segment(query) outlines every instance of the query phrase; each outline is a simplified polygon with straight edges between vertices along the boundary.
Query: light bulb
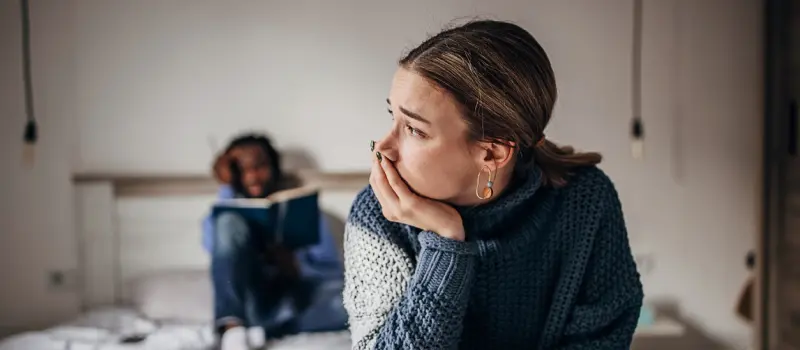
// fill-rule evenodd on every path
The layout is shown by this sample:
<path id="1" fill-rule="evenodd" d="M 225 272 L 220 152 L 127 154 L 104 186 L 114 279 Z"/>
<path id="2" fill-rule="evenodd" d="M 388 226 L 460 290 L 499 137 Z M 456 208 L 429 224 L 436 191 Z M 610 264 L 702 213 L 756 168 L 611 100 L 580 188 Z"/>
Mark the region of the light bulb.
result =
<path id="1" fill-rule="evenodd" d="M 644 155 L 644 142 L 640 139 L 634 139 L 631 143 L 631 154 L 634 159 L 638 160 L 642 160 Z"/>
<path id="2" fill-rule="evenodd" d="M 23 164 L 27 167 L 32 167 L 34 163 L 35 159 L 35 144 L 31 144 L 27 143 L 23 146 L 23 151 L 22 160 Z"/>
<path id="3" fill-rule="evenodd" d="M 640 117 L 635 117 L 632 124 L 631 137 L 632 137 L 631 146 L 632 157 L 637 160 L 641 160 L 644 155 L 644 131 L 642 122 Z"/>
<path id="4" fill-rule="evenodd" d="M 38 137 L 37 125 L 34 119 L 29 119 L 25 127 L 24 135 L 23 156 L 23 164 L 30 167 L 34 164 L 35 158 L 35 148 Z"/>

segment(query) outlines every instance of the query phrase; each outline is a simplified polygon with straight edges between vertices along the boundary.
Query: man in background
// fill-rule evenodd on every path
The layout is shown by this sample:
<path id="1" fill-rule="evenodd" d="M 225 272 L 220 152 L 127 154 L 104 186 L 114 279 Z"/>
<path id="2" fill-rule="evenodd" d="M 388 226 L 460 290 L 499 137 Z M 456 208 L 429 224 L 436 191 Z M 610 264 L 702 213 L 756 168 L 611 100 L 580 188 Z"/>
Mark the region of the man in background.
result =
<path id="1" fill-rule="evenodd" d="M 342 306 L 343 269 L 334 240 L 323 216 L 320 217 L 320 243 L 299 251 L 290 251 L 282 246 L 266 244 L 262 234 L 252 228 L 243 217 L 232 213 L 224 213 L 215 218 L 207 217 L 203 223 L 203 245 L 211 255 L 211 274 L 214 293 L 214 317 L 216 333 L 221 350 L 251 349 L 254 344 L 248 344 L 247 328 L 260 326 L 268 339 L 303 332 L 330 331 L 346 328 L 346 312 Z M 213 166 L 213 173 L 220 185 L 218 196 L 222 199 L 239 197 L 262 198 L 282 189 L 293 187 L 281 168 L 279 154 L 265 135 L 249 134 L 236 137 L 217 158 Z"/>

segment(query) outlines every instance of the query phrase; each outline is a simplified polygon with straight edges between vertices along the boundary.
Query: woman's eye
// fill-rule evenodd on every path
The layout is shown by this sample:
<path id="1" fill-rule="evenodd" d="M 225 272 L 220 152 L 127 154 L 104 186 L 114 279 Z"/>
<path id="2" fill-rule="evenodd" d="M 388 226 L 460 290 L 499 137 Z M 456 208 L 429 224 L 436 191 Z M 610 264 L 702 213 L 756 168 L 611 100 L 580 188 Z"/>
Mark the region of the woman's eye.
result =
<path id="1" fill-rule="evenodd" d="M 409 124 L 406 124 L 405 127 L 406 131 L 411 135 L 417 137 L 424 138 L 425 135 L 417 129 L 413 127 Z M 390 115 L 392 120 L 394 120 L 394 117 L 393 112 L 391 109 L 387 109 L 387 113 Z"/>
<path id="2" fill-rule="evenodd" d="M 410 125 L 406 125 L 406 128 L 407 130 L 412 136 L 421 137 L 423 136 L 420 131 L 415 128 L 411 127 Z"/>

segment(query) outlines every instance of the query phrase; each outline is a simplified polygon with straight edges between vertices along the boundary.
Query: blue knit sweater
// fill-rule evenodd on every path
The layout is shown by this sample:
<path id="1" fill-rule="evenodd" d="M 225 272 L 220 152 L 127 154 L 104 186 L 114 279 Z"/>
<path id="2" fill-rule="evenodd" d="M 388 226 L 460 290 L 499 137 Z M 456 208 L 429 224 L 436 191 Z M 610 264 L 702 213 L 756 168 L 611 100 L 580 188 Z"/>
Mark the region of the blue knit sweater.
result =
<path id="1" fill-rule="evenodd" d="M 345 232 L 345 282 L 344 301 L 348 314 L 354 349 L 629 349 L 643 299 L 642 285 L 630 248 L 618 195 L 610 179 L 595 166 L 578 171 L 567 186 L 557 189 L 541 186 L 541 170 L 533 169 L 492 203 L 469 208 L 457 208 L 463 218 L 467 239 L 463 242 L 446 239 L 434 233 L 386 220 L 370 187 L 359 192 L 349 216 Z"/>

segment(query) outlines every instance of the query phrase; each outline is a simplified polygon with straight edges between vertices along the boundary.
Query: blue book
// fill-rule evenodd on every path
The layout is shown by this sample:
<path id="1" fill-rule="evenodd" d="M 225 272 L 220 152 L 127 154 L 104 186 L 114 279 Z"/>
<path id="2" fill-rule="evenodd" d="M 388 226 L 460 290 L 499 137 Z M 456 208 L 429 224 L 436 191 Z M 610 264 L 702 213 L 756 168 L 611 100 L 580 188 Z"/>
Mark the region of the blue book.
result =
<path id="1" fill-rule="evenodd" d="M 265 198 L 238 198 L 218 200 L 212 207 L 212 215 L 215 217 L 222 213 L 233 212 L 242 216 L 255 231 L 262 232 L 266 244 L 280 244 L 290 249 L 296 249 L 318 244 L 320 240 L 319 225 L 320 210 L 318 204 L 319 190 L 314 187 L 298 187 L 277 192 Z"/>

